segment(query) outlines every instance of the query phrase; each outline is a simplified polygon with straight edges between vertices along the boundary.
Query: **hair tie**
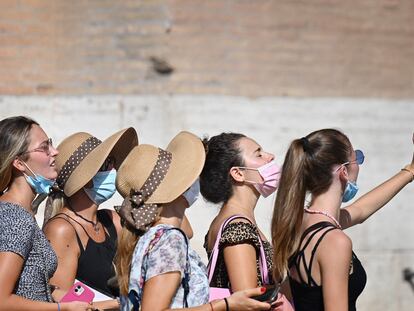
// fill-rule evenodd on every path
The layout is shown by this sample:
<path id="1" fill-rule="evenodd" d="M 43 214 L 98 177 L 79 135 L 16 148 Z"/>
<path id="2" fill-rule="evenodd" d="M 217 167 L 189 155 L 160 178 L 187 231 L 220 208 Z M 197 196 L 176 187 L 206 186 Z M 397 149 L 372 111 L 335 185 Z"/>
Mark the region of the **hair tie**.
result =
<path id="1" fill-rule="evenodd" d="M 308 139 L 309 138 L 304 137 L 303 136 L 300 140 L 302 144 L 303 149 L 305 153 L 310 151 L 311 147 L 310 148 L 310 143 Z"/>

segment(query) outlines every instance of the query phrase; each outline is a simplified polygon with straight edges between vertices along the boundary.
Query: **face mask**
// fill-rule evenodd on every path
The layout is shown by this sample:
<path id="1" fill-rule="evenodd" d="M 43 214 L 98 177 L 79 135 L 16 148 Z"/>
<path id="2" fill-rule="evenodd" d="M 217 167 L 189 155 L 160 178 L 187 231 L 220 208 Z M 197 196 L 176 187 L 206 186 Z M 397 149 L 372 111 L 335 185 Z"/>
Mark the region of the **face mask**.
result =
<path id="1" fill-rule="evenodd" d="M 113 196 L 116 191 L 115 181 L 116 177 L 116 170 L 115 169 L 108 171 L 101 171 L 96 174 L 92 179 L 93 183 L 93 188 L 84 188 L 85 192 L 91 200 L 97 205 L 99 205 L 106 201 Z"/>
<path id="2" fill-rule="evenodd" d="M 51 188 L 55 182 L 55 180 L 49 179 L 46 178 L 41 175 L 37 174 L 35 174 L 25 162 L 23 162 L 24 164 L 30 171 L 34 176 L 30 176 L 24 173 L 23 173 L 27 182 L 31 187 L 37 194 L 49 194 Z"/>
<path id="3" fill-rule="evenodd" d="M 357 182 L 347 181 L 347 184 L 344 191 L 342 199 L 342 202 L 347 202 L 353 199 L 358 191 L 359 189 L 359 188 L 356 183 Z"/>
<path id="4" fill-rule="evenodd" d="M 190 207 L 198 198 L 200 193 L 200 186 L 198 178 L 187 191 L 183 193 L 183 195 L 187 201 Z"/>
<path id="5" fill-rule="evenodd" d="M 281 168 L 274 160 L 256 169 L 259 173 L 263 179 L 262 183 L 246 181 L 253 184 L 257 191 L 265 198 L 275 192 L 278 186 L 281 172 Z"/>

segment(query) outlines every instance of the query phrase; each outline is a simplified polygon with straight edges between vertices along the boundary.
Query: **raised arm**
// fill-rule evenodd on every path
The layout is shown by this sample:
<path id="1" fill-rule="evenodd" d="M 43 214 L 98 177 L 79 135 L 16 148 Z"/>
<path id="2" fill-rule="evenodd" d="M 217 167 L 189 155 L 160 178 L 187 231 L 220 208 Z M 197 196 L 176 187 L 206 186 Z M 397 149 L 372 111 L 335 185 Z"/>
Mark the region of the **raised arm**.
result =
<path id="1" fill-rule="evenodd" d="M 411 163 L 405 166 L 402 170 L 392 177 L 361 197 L 352 204 L 342 209 L 340 215 L 340 223 L 344 229 L 363 222 L 373 214 L 385 205 L 403 188 L 414 179 L 414 155 Z M 414 135 L 413 137 L 413 144 L 414 142 Z"/>

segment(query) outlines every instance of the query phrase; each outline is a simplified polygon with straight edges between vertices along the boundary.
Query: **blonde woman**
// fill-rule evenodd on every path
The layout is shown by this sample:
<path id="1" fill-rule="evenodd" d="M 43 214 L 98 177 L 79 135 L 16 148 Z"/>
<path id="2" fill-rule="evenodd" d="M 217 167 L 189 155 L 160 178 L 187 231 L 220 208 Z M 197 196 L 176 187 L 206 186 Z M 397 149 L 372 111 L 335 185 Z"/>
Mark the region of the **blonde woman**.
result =
<path id="1" fill-rule="evenodd" d="M 225 299 L 208 302 L 209 290 L 205 267 L 200 258 L 190 246 L 187 238 L 179 229 L 183 220 L 185 211 L 193 201 L 197 191 L 197 179 L 203 167 L 205 156 L 203 145 L 199 138 L 189 132 L 181 132 L 173 139 L 165 150 L 151 145 L 140 145 L 134 148 L 120 167 L 116 182 L 118 190 L 125 199 L 123 205 L 117 208 L 124 226 L 119 241 L 117 256 L 117 269 L 119 277 L 122 310 L 158 311 L 176 309 L 208 311 L 265 310 L 270 308 L 269 304 L 253 300 L 248 297 L 264 292 L 259 288 L 241 291 Z"/>
<path id="2" fill-rule="evenodd" d="M 81 302 L 61 303 L 54 303 L 49 284 L 49 279 L 55 272 L 57 265 L 57 258 L 55 253 L 35 221 L 31 205 L 37 194 L 47 194 L 57 176 L 55 161 L 58 151 L 54 148 L 50 139 L 36 121 L 26 117 L 20 116 L 5 119 L 0 122 L 0 189 L 2 193 L 0 199 L 0 310 L 42 310 L 49 311 L 89 310 L 89 304 Z"/>
<path id="3" fill-rule="evenodd" d="M 414 165 L 413 161 L 392 177 L 348 206 L 341 209 L 342 203 L 351 200 L 358 192 L 357 179 L 360 166 L 364 161 L 364 156 L 361 150 L 355 150 L 346 135 L 336 129 L 323 129 L 311 133 L 291 143 L 284 162 L 278 194 L 275 203 L 272 224 L 272 237 L 274 249 L 274 270 L 276 280 L 282 280 L 287 270 L 296 310 L 316 310 L 337 311 L 356 310 L 356 300 L 363 290 L 366 283 L 366 274 L 361 262 L 353 251 L 351 238 L 342 230 L 363 222 L 387 203 L 414 178 Z M 305 195 L 310 195 L 310 203 L 305 207 Z"/>

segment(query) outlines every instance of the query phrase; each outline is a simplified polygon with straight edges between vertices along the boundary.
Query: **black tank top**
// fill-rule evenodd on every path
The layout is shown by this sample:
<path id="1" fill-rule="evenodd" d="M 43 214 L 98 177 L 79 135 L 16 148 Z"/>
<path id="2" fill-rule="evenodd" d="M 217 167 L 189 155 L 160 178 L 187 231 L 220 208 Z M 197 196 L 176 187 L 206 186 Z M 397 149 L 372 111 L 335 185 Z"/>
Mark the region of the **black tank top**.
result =
<path id="1" fill-rule="evenodd" d="M 296 269 L 300 281 L 296 280 L 289 275 L 289 280 L 294 301 L 295 311 L 320 311 L 324 310 L 322 286 L 317 284 L 311 276 L 311 270 L 317 248 L 325 235 L 330 231 L 337 229 L 335 225 L 329 222 L 319 222 L 306 229 L 301 238 L 300 245 L 302 246 L 291 258 L 289 262 L 289 270 Z M 349 276 L 348 291 L 348 307 L 350 311 L 356 310 L 356 300 L 363 290 L 366 283 L 366 273 L 361 263 L 353 251 L 352 254 L 352 260 L 350 264 L 350 272 L 352 267 L 352 272 Z M 304 251 L 316 234 L 323 231 L 312 250 L 308 267 L 306 263 Z M 303 277 L 300 271 L 300 265 L 304 266 L 306 273 L 306 278 Z M 309 235 L 308 239 L 303 243 L 305 238 Z"/>
<path id="2" fill-rule="evenodd" d="M 81 281 L 99 291 L 105 294 L 114 296 L 114 294 L 107 285 L 107 281 L 112 277 L 115 276 L 113 261 L 116 251 L 117 241 L 117 233 L 114 225 L 109 215 L 107 210 L 100 210 L 96 213 L 98 219 L 106 230 L 105 235 L 105 240 L 99 243 L 94 241 L 89 235 L 84 227 L 78 222 L 66 214 L 61 213 L 56 215 L 55 218 L 60 218 L 66 220 L 74 228 L 80 250 L 80 255 L 78 259 L 78 266 L 76 275 L 76 279 Z M 83 229 L 89 238 L 86 245 L 86 248 L 84 249 L 80 238 L 76 229 L 68 220 L 58 215 L 64 215 L 79 224 Z"/>

